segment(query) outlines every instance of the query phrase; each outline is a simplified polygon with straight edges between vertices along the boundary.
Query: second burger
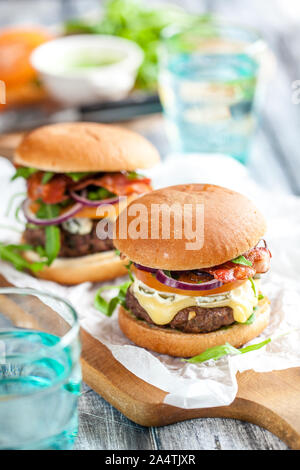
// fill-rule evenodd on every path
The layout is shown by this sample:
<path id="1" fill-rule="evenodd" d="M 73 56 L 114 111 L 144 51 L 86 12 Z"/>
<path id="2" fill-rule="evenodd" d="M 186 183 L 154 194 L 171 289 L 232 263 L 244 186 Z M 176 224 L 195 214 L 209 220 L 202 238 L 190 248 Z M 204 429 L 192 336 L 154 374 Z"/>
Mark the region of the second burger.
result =
<path id="1" fill-rule="evenodd" d="M 112 203 L 117 216 L 119 209 L 120 198 L 124 197 L 126 203 L 140 195 L 152 191 L 151 180 L 139 174 L 136 170 L 151 167 L 159 161 L 159 156 L 155 148 L 143 137 L 126 129 L 95 123 L 65 123 L 45 126 L 28 133 L 17 149 L 14 160 L 16 172 L 13 178 L 22 177 L 27 180 L 27 197 L 22 207 L 27 223 L 22 239 L 25 249 L 23 255 L 29 263 L 45 262 L 43 268 L 37 272 L 38 277 L 66 284 L 75 284 L 87 281 L 95 282 L 114 278 L 126 272 L 123 264 L 115 253 L 111 237 L 101 239 L 97 230 L 97 224 L 103 215 L 98 207 Z"/>

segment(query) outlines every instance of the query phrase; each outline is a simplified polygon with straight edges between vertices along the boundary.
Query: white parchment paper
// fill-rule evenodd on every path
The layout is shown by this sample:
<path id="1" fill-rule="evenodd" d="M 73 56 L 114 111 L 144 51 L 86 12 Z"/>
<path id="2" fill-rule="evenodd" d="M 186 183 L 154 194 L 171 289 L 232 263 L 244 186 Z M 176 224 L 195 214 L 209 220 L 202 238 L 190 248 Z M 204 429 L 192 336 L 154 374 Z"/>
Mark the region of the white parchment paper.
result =
<path id="1" fill-rule="evenodd" d="M 75 307 L 79 315 L 82 327 L 108 347 L 116 359 L 137 376 L 167 392 L 165 402 L 182 408 L 209 407 L 228 405 L 233 401 L 237 392 L 236 372 L 251 369 L 261 372 L 300 366 L 300 198 L 278 192 L 270 193 L 257 186 L 249 177 L 245 168 L 237 162 L 229 158 L 215 155 L 190 155 L 188 156 L 170 156 L 164 163 L 147 173 L 153 178 L 155 188 L 173 184 L 200 182 L 219 184 L 233 189 L 245 194 L 255 202 L 267 218 L 268 231 L 265 237 L 273 256 L 271 271 L 263 276 L 262 289 L 271 299 L 272 312 L 270 324 L 260 337 L 251 342 L 255 343 L 271 336 L 273 341 L 262 349 L 242 355 L 228 357 L 198 365 L 185 363 L 178 359 L 153 353 L 135 346 L 119 330 L 116 313 L 111 319 L 105 317 L 93 307 L 93 297 L 99 285 L 85 283 L 75 287 L 64 287 L 51 282 L 39 280 L 18 271 L 6 263 L 0 261 L 0 272 L 13 284 L 20 287 L 31 287 L 54 293 L 68 299 Z M 7 160 L 0 158 L 0 188 L 1 193 L 0 230 L 0 241 L 18 242 L 19 234 L 3 228 L 3 224 L 17 226 L 14 217 L 4 215 L 10 195 L 24 190 L 24 182 L 20 180 L 10 183 L 9 180 L 14 171 L 11 165 Z M 114 284 L 119 285 L 125 279 L 117 279 Z M 109 291 L 110 296 L 116 295 L 114 291 Z"/>

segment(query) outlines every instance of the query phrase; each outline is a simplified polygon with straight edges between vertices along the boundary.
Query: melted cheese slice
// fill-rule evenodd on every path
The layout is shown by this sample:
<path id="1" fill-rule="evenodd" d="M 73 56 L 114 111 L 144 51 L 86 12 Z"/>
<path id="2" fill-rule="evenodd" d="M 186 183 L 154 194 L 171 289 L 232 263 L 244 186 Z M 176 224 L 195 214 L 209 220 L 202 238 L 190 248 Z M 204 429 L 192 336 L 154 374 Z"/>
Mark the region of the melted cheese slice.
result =
<path id="1" fill-rule="evenodd" d="M 136 278 L 132 287 L 135 296 L 141 305 L 147 312 L 153 322 L 158 325 L 164 325 L 170 323 L 179 311 L 188 307 L 198 306 L 207 308 L 224 307 L 232 307 L 234 320 L 243 324 L 250 317 L 253 312 L 253 308 L 258 305 L 258 299 L 254 292 L 250 281 L 248 280 L 243 284 L 235 289 L 218 295 L 204 296 L 198 297 L 186 296 L 157 291 L 147 286 Z M 256 287 L 258 293 L 258 285 L 259 281 L 255 280 Z"/>

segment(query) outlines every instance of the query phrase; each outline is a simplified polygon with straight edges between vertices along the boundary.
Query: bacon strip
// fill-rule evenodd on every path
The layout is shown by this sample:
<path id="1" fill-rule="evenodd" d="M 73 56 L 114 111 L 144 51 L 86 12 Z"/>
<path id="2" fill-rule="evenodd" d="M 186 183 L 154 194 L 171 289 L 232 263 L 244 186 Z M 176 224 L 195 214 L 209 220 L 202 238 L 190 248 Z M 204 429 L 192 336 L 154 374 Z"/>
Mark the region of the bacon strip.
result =
<path id="1" fill-rule="evenodd" d="M 42 182 L 44 172 L 41 171 L 33 174 L 27 181 L 28 197 L 33 201 L 40 199 L 48 204 L 54 204 L 59 203 L 67 199 L 67 191 L 70 189 L 78 191 L 92 185 L 102 187 L 119 196 L 127 196 L 134 193 L 140 194 L 151 191 L 151 180 L 147 178 L 131 180 L 124 174 L 120 173 L 109 173 L 96 177 L 87 178 L 75 184 L 73 182 L 67 175 L 61 174 L 55 174 L 48 183 L 44 184 Z"/>
<path id="2" fill-rule="evenodd" d="M 35 173 L 28 179 L 27 184 L 28 197 L 33 201 L 40 199 L 47 204 L 55 204 L 59 203 L 63 201 L 67 198 L 66 194 L 66 190 L 68 185 L 69 178 L 67 176 L 58 174 L 53 177 L 49 183 L 43 184 L 42 180 L 44 172 Z"/>
<path id="3" fill-rule="evenodd" d="M 141 194 L 145 192 L 149 192 L 151 189 L 151 180 L 147 178 L 132 180 L 125 175 L 121 173 L 108 173 L 104 175 L 97 178 L 89 178 L 73 186 L 72 189 L 76 191 L 83 189 L 91 185 L 102 187 L 115 194 L 121 196 L 129 195 L 133 193 Z"/>
<path id="4" fill-rule="evenodd" d="M 230 282 L 237 280 L 241 280 L 246 279 L 253 276 L 257 273 L 264 273 L 268 271 L 270 264 L 271 253 L 267 248 L 261 247 L 257 248 L 255 247 L 243 255 L 246 259 L 252 262 L 252 266 L 246 266 L 234 263 L 230 261 L 218 266 L 202 269 L 204 271 L 214 276 L 214 278 L 219 280 L 225 283 Z"/>

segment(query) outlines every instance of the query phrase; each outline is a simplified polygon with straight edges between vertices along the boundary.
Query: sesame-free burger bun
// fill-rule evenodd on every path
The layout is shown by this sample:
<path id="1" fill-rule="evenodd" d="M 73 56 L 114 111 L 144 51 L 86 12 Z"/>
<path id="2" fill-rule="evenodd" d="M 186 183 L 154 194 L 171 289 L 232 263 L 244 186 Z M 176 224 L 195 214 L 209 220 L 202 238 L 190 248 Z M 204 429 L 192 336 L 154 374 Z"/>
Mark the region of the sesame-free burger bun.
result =
<path id="1" fill-rule="evenodd" d="M 183 357 L 191 357 L 200 354 L 209 348 L 225 344 L 227 342 L 236 348 L 240 347 L 249 341 L 255 338 L 265 329 L 269 322 L 270 311 L 269 300 L 265 297 L 259 302 L 259 306 L 255 313 L 256 317 L 254 322 L 248 325 L 236 323 L 229 327 L 219 329 L 209 333 L 186 333 L 169 328 L 164 328 L 150 324 L 145 321 L 138 319 L 128 311 L 121 307 L 119 309 L 119 325 L 123 333 L 135 344 L 155 352 L 172 356 Z"/>
<path id="2" fill-rule="evenodd" d="M 16 150 L 14 162 L 19 165 L 36 168 L 45 171 L 51 171 L 60 173 L 73 172 L 97 172 L 131 171 L 151 167 L 159 162 L 159 154 L 153 145 L 142 136 L 127 129 L 111 125 L 85 122 L 78 122 L 74 123 L 61 123 L 40 127 L 26 134 Z"/>
<path id="3" fill-rule="evenodd" d="M 76 258 L 57 258 L 50 267 L 46 267 L 35 275 L 42 279 L 48 280 L 67 285 L 73 285 L 85 282 L 99 282 L 116 278 L 116 277 L 125 275 L 127 271 L 124 264 L 127 264 L 118 257 L 113 250 Z M 29 251 L 23 253 L 24 258 L 31 262 L 37 261 L 41 260 L 35 252 Z"/>
<path id="4" fill-rule="evenodd" d="M 160 189 L 144 195 L 136 200 L 131 202 L 118 218 L 116 222 L 114 238 L 114 245 L 132 261 L 151 268 L 171 270 L 190 270 L 214 266 L 221 264 L 237 257 L 255 246 L 265 233 L 266 228 L 265 219 L 252 202 L 244 196 L 227 188 L 208 184 L 186 184 Z M 180 237 L 178 234 L 178 223 L 177 218 L 179 210 L 170 211 L 170 237 L 164 239 L 162 227 L 162 217 L 160 217 L 155 239 L 151 233 L 151 227 L 154 223 L 151 219 L 152 208 L 160 204 L 164 204 L 170 207 L 175 203 L 180 208 L 188 208 L 182 220 Z M 195 249 L 187 249 L 187 244 L 196 241 L 186 236 L 185 226 L 191 226 L 194 232 L 198 228 L 197 234 L 202 240 L 201 246 Z M 148 227 L 147 237 L 142 238 L 136 238 L 136 233 L 131 229 L 137 218 L 139 218 L 139 228 Z M 121 223 L 121 217 L 127 217 L 127 226 Z M 198 216 L 196 209 L 197 205 L 200 209 Z M 127 233 L 121 227 L 126 227 Z M 142 216 L 140 210 L 143 206 Z"/>

